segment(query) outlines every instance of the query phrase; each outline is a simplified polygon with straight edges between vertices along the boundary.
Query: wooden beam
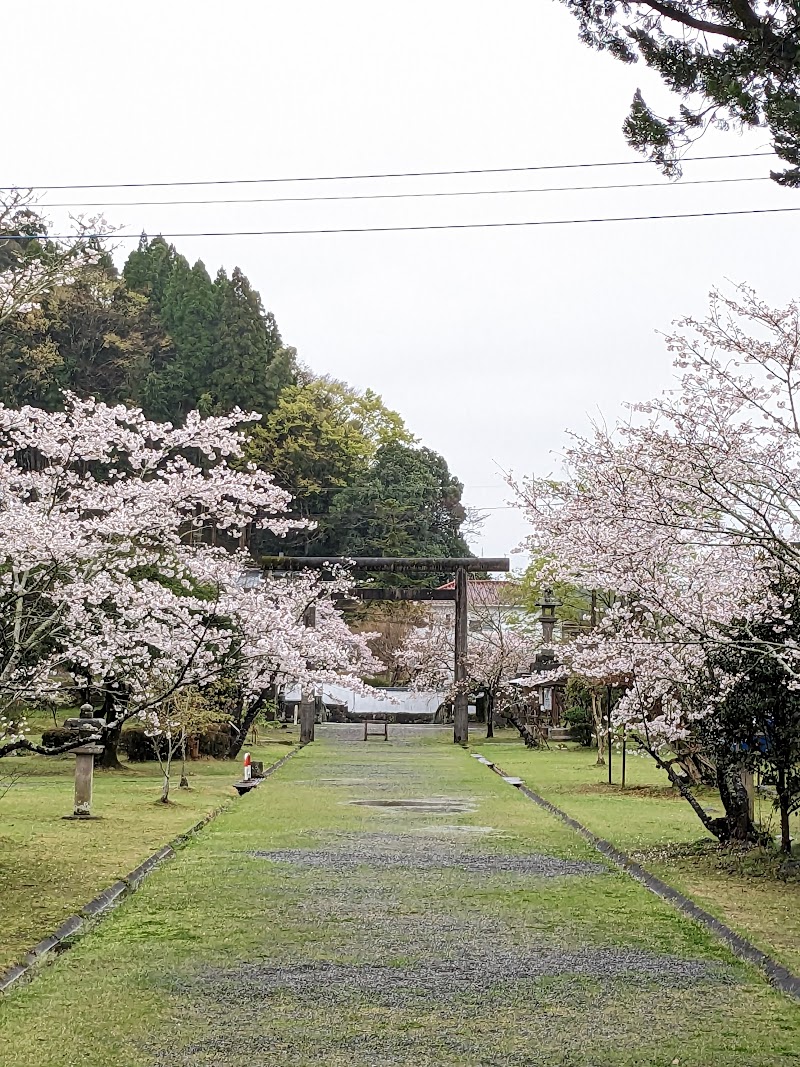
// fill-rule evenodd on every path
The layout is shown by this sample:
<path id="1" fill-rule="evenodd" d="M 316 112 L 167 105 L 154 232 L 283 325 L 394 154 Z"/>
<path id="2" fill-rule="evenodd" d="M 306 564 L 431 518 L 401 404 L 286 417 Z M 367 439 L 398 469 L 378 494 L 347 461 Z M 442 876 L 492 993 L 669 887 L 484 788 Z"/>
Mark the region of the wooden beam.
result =
<path id="1" fill-rule="evenodd" d="M 349 593 L 336 598 L 343 600 L 384 601 L 455 601 L 455 593 L 454 589 L 432 589 L 399 587 L 389 588 L 355 588 Z"/>
<path id="2" fill-rule="evenodd" d="M 263 570 L 289 571 L 307 569 L 329 569 L 333 567 L 389 573 L 450 573 L 461 569 L 471 572 L 508 572 L 510 568 L 509 558 L 447 557 L 331 557 L 311 556 L 305 557 L 283 556 L 261 556 L 258 561 Z"/>

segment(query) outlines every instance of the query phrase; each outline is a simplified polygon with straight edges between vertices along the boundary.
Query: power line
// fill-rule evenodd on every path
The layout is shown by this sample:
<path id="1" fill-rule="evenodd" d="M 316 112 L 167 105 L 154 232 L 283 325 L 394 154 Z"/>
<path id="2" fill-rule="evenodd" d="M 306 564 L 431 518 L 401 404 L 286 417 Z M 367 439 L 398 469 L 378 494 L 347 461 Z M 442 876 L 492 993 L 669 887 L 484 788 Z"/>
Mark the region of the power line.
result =
<path id="1" fill-rule="evenodd" d="M 774 214 L 800 211 L 800 206 L 786 207 L 628 216 L 494 222 L 407 225 L 386 226 L 259 230 L 243 231 L 196 231 L 161 233 L 161 237 L 172 239 L 204 237 L 234 237 L 312 235 L 360 233 L 409 232 L 573 225 L 582 224 L 605 223 Z M 142 234 L 123 234 L 109 232 L 103 233 L 60 235 L 48 235 L 49 240 L 119 240 L 140 239 Z M 5 240 L 29 240 L 31 235 L 19 234 L 2 234 Z"/>
<path id="2" fill-rule="evenodd" d="M 371 174 L 360 173 L 324 176 L 308 176 L 207 180 L 186 180 L 180 181 L 76 184 L 0 186 L 0 190 L 27 189 L 34 191 L 78 189 L 143 188 L 279 183 L 298 182 L 339 181 L 487 174 L 532 172 L 536 171 L 641 165 L 652 164 L 651 160 L 626 160 L 613 162 L 606 161 L 493 168 L 478 168 L 412 172 L 398 172 Z M 677 162 L 684 163 L 703 161 L 766 157 L 776 155 L 773 151 L 688 157 Z"/>
<path id="3" fill-rule="evenodd" d="M 545 187 L 480 190 L 334 195 L 298 197 L 239 198 L 229 199 L 142 201 L 43 203 L 39 206 L 47 208 L 128 207 L 231 205 L 241 204 L 246 205 L 269 203 L 298 203 L 344 201 L 355 201 L 486 196 L 579 191 L 593 191 L 650 188 L 677 188 L 685 186 L 771 181 L 770 178 L 758 176 L 691 180 L 675 182 L 654 182 Z"/>

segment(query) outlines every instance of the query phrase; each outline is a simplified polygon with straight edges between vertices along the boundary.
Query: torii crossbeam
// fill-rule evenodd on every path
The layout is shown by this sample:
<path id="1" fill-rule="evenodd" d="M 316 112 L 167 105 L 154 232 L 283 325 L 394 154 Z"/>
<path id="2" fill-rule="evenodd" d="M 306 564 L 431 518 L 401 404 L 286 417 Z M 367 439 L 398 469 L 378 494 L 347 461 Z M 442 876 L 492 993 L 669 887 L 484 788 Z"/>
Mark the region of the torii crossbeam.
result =
<path id="1" fill-rule="evenodd" d="M 467 573 L 484 573 L 509 572 L 509 558 L 447 557 L 316 557 L 262 556 L 259 560 L 262 569 L 272 571 L 288 571 L 308 569 L 322 570 L 340 567 L 362 571 L 407 574 L 455 573 L 455 621 L 454 678 L 456 693 L 454 704 L 454 743 L 465 743 L 468 739 L 468 699 L 466 691 L 467 674 L 468 602 Z M 367 599 L 401 599 L 405 600 L 430 599 L 423 590 L 404 589 L 400 590 L 387 589 L 385 597 L 379 595 L 384 591 L 369 589 Z"/>

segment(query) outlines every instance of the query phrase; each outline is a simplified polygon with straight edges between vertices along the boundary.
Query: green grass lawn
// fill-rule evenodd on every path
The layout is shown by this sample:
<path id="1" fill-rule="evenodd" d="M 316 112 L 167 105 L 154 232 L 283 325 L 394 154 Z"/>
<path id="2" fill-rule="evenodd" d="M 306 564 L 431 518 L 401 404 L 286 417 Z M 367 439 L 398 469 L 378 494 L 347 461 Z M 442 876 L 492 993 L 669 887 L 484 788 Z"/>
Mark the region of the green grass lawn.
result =
<path id="1" fill-rule="evenodd" d="M 27 950 L 98 892 L 134 868 L 152 852 L 236 795 L 231 784 L 241 776 L 240 762 L 203 760 L 188 763 L 189 790 L 178 789 L 179 764 L 174 765 L 170 805 L 159 804 L 161 774 L 157 763 L 124 763 L 124 770 L 95 772 L 93 813 L 102 817 L 96 821 L 65 821 L 62 817 L 72 812 L 74 756 L 57 757 L 23 756 L 5 758 L 0 766 L 0 778 L 13 778 L 13 786 L 0 795 L 0 971 L 18 960 Z M 283 741 L 296 741 L 296 731 L 262 731 L 262 744 L 251 749 L 253 757 L 269 765 L 291 750 Z"/>
<path id="2" fill-rule="evenodd" d="M 455 861 L 473 851 L 518 856 L 541 853 L 575 862 L 599 859 L 587 843 L 449 743 L 335 746 L 320 739 L 279 770 L 266 786 L 230 808 L 98 927 L 26 985 L 0 1000 L 4 1067 L 242 1067 L 254 1063 L 307 1067 L 434 1067 L 599 1067 L 789 1067 L 800 1062 L 800 1019 L 794 1005 L 770 989 L 753 969 L 734 961 L 723 945 L 621 872 L 598 870 L 573 878 L 466 873 L 457 866 L 384 869 L 375 861 L 380 849 L 418 844 L 416 855 L 453 846 Z M 617 949 L 651 952 L 663 958 L 650 977 L 573 971 L 517 978 L 524 955 L 615 953 Z M 325 849 L 346 857 L 361 846 L 356 865 L 310 867 L 254 855 L 254 850 Z M 448 797 L 464 803 L 442 815 L 381 806 L 389 799 Z M 678 960 L 707 962 L 708 977 L 681 982 L 663 980 L 663 965 Z M 509 976 L 493 980 L 487 962 L 512 964 Z M 418 984 L 433 967 L 439 983 L 421 990 Z"/>
<path id="3" fill-rule="evenodd" d="M 728 924 L 796 973 L 800 973 L 800 879 L 787 880 L 780 872 L 781 858 L 765 854 L 763 850 L 733 851 L 721 849 L 707 833 L 692 810 L 648 757 L 628 753 L 625 791 L 620 786 L 620 755 L 614 751 L 613 770 L 615 785 L 607 784 L 607 767 L 596 767 L 596 751 L 575 747 L 537 751 L 527 750 L 519 739 L 506 730 L 490 742 L 473 734 L 470 747 L 487 755 L 507 772 L 524 778 L 529 787 L 587 826 L 590 830 L 637 858 L 645 867 Z M 765 798 L 757 801 L 757 816 L 777 830 L 771 803 Z M 704 807 L 723 812 L 718 795 L 711 789 L 699 794 Z M 800 836 L 800 821 L 795 817 L 792 830 L 796 841 Z"/>

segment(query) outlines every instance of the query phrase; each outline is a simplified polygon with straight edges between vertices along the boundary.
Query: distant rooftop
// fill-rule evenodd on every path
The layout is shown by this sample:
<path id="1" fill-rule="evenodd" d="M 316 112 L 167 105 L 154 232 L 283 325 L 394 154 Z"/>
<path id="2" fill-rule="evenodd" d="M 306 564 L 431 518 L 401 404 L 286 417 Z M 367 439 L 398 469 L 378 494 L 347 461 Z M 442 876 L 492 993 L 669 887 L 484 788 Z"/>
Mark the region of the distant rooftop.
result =
<path id="1" fill-rule="evenodd" d="M 468 603 L 485 607 L 508 606 L 512 605 L 514 592 L 518 589 L 516 583 L 503 580 L 496 581 L 489 580 L 467 579 L 467 593 Z M 443 590 L 455 590 L 455 581 L 451 581 L 438 587 Z"/>

